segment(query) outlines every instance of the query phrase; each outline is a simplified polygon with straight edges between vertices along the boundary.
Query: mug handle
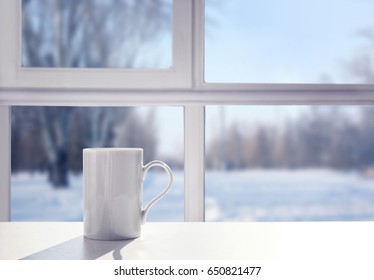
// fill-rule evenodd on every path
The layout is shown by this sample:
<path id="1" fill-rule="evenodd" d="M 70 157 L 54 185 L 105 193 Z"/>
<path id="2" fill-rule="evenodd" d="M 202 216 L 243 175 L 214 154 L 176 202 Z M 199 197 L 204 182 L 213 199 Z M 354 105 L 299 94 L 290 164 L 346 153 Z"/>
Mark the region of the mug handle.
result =
<path id="1" fill-rule="evenodd" d="M 173 181 L 173 177 L 172 172 L 168 165 L 161 161 L 156 160 L 150 162 L 144 166 L 143 167 L 143 181 L 145 177 L 150 168 L 158 166 L 164 169 L 168 175 L 169 179 L 169 181 L 167 185 L 162 192 L 155 197 L 142 209 L 141 214 L 141 218 L 142 224 L 144 224 L 146 219 L 147 213 L 149 210 L 151 206 L 152 206 L 168 192 L 171 186 Z"/>

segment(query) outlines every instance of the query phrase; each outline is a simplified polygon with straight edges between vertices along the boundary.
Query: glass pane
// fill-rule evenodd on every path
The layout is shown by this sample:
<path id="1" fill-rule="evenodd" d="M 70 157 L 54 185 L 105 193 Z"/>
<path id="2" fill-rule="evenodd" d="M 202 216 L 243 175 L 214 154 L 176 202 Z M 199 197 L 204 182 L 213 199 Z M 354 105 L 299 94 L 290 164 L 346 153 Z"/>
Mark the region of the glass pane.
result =
<path id="1" fill-rule="evenodd" d="M 374 220 L 374 122 L 374 106 L 208 106 L 207 110 L 206 179 L 206 221 L 319 221 Z"/>
<path id="2" fill-rule="evenodd" d="M 79 67 L 102 68 L 168 68 L 172 66 L 172 0 L 155 0 L 135 1 L 131 0 L 85 1 L 79 0 L 75 1 L 59 0 L 22 0 L 22 67 Z"/>
<path id="3" fill-rule="evenodd" d="M 374 77 L 374 2 L 365 0 L 285 0 L 281 1 L 269 0 L 256 1 L 250 0 L 235 0 L 229 1 L 207 0 L 206 4 L 205 81 L 223 83 L 374 83 Z"/>
<path id="4" fill-rule="evenodd" d="M 151 208 L 147 217 L 147 221 L 183 221 L 184 214 L 183 201 L 184 154 L 183 141 L 183 111 L 181 107 L 133 107 L 115 108 L 95 107 L 91 108 L 75 107 L 12 107 L 12 140 L 11 221 L 81 221 L 83 217 L 82 162 L 82 149 L 86 147 L 139 147 L 144 149 L 144 163 L 157 159 L 164 161 L 172 168 L 174 176 L 174 181 L 170 192 Z M 160 192 L 167 181 L 167 174 L 160 168 L 153 168 L 149 172 L 144 182 L 144 204 Z"/>

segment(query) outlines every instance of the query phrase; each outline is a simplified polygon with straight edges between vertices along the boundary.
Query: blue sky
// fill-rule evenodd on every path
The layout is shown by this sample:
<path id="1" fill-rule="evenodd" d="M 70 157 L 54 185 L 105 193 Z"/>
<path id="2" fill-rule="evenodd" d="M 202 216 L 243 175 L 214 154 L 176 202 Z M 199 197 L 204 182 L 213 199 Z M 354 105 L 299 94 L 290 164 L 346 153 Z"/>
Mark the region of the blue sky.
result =
<path id="1" fill-rule="evenodd" d="M 348 82 L 344 65 L 356 53 L 368 46 L 369 42 L 357 33 L 364 28 L 374 28 L 374 0 L 310 0 L 306 1 L 294 0 L 231 0 L 229 1 L 219 1 L 220 5 L 213 5 L 218 1 L 208 1 L 212 7 L 207 6 L 207 13 L 215 23 L 207 25 L 207 31 L 209 35 L 206 41 L 206 82 L 231 82 L 314 83 L 328 80 L 337 83 Z"/>

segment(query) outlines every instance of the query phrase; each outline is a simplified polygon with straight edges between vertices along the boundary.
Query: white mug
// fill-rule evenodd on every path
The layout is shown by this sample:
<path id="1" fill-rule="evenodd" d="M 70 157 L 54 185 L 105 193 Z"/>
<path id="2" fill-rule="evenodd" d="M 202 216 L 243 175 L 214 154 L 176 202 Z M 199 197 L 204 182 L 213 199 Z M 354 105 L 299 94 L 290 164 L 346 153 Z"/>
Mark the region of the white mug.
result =
<path id="1" fill-rule="evenodd" d="M 139 148 L 88 148 L 83 150 L 83 170 L 84 192 L 84 236 L 91 239 L 104 240 L 119 240 L 136 238 L 140 236 L 141 230 L 141 226 L 145 221 L 147 213 L 151 206 L 163 196 L 167 193 L 171 186 L 173 178 L 171 170 L 166 164 L 161 161 L 152 161 L 143 166 L 143 150 Z M 169 181 L 164 190 L 149 202 L 144 208 L 142 207 L 143 193 L 143 181 L 149 169 L 155 166 L 162 167 L 167 173 L 169 177 Z"/>

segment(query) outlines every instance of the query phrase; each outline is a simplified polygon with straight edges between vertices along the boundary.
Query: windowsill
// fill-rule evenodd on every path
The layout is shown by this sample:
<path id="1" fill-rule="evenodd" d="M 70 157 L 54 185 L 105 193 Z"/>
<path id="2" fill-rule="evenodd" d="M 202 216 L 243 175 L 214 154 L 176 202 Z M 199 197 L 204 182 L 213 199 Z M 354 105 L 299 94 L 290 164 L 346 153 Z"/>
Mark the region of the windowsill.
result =
<path id="1" fill-rule="evenodd" d="M 206 259 L 244 259 L 279 260 L 322 259 L 331 260 L 364 257 L 374 250 L 374 222 L 310 222 L 288 223 L 146 223 L 142 229 L 142 237 L 133 240 L 123 241 L 95 241 L 83 238 L 83 222 L 66 223 L 34 222 L 2 222 L 0 226 L 0 259 L 69 259 L 73 260 L 86 259 L 172 259 L 178 260 L 187 259 L 191 260 Z"/>

